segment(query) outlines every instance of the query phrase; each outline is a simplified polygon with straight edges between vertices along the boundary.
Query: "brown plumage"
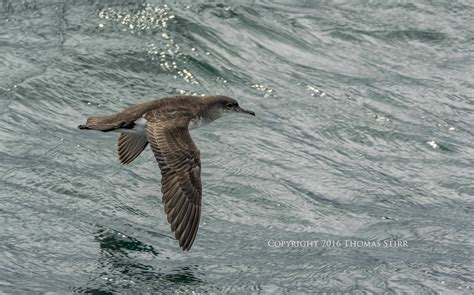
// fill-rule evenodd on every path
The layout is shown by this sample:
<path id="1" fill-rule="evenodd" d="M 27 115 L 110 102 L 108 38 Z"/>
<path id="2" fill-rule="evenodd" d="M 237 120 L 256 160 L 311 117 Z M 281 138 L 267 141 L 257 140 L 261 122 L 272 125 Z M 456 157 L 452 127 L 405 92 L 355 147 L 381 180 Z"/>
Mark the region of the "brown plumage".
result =
<path id="1" fill-rule="evenodd" d="M 138 157 L 149 143 L 161 171 L 161 183 L 162 199 L 171 229 L 183 250 L 190 250 L 196 237 L 200 218 L 202 193 L 200 151 L 194 143 L 188 129 L 196 128 L 209 123 L 219 118 L 226 113 L 236 112 L 255 115 L 253 112 L 242 109 L 234 99 L 224 96 L 206 96 L 202 97 L 188 96 L 174 96 L 151 101 L 130 107 L 114 115 L 90 117 L 85 125 L 77 126 L 81 129 L 99 130 L 104 132 L 113 131 L 121 132 L 118 141 L 118 152 L 121 163 L 128 164 Z"/>

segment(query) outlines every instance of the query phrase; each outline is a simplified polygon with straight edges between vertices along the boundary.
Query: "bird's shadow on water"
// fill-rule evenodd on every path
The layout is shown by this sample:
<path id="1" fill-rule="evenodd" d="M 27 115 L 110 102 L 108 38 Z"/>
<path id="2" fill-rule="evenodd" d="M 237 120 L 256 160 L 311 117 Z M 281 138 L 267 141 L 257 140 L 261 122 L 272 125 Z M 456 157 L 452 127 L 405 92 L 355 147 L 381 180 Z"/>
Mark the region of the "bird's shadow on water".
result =
<path id="1" fill-rule="evenodd" d="M 92 294 L 112 294 L 126 290 L 156 291 L 171 291 L 183 286 L 190 286 L 202 284 L 204 282 L 194 275 L 198 266 L 184 266 L 171 269 L 164 267 L 167 271 L 163 272 L 158 271 L 152 266 L 139 262 L 133 257 L 138 255 L 159 257 L 161 253 L 153 247 L 134 238 L 123 234 L 117 231 L 109 229 L 101 229 L 95 233 L 95 241 L 99 243 L 100 253 L 96 270 L 93 272 L 94 276 L 88 280 L 87 286 L 78 286 L 71 288 L 76 292 Z"/>

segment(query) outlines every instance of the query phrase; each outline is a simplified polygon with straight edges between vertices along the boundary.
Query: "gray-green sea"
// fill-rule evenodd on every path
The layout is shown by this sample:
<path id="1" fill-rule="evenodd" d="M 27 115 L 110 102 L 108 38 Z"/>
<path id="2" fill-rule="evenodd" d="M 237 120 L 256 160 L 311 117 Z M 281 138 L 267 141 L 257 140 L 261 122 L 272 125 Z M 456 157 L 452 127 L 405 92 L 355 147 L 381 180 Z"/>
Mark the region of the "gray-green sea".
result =
<path id="1" fill-rule="evenodd" d="M 358 294 L 472 294 L 474 239 L 474 3 L 470 1 L 175 1 L 3 0 L 0 4 L 0 293 L 76 292 L 101 294 L 130 292 L 183 293 L 291 293 L 342 292 Z M 130 165 L 121 165 L 117 158 L 116 133 L 85 132 L 76 128 L 89 116 L 111 114 L 129 106 L 162 96 L 187 95 L 231 95 L 257 117 L 228 116 L 190 133 L 201 152 L 203 192 L 202 216 L 198 236 L 190 252 L 181 251 L 167 222 L 161 201 L 160 172 L 149 148 Z"/>

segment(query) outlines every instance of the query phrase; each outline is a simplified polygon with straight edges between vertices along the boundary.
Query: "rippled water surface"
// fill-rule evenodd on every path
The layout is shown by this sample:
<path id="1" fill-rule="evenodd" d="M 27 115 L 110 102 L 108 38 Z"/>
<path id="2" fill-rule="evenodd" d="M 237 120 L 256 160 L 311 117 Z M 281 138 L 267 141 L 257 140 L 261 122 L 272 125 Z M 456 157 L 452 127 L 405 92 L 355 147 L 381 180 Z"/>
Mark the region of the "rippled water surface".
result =
<path id="1" fill-rule="evenodd" d="M 473 293 L 474 108 L 474 7 L 472 1 L 360 1 L 287 1 L 205 2 L 59 1 L 3 0 L 0 7 L 0 292 L 67 291 L 140 291 L 308 293 L 317 291 L 363 293 Z M 203 205 L 200 229 L 192 250 L 185 254 L 179 248 L 168 226 L 161 202 L 159 169 L 149 149 L 131 165 L 121 166 L 116 157 L 116 135 L 77 130 L 88 116 L 113 113 L 133 104 L 160 97 L 179 94 L 210 95 L 219 93 L 237 98 L 242 106 L 258 113 L 256 117 L 229 116 L 191 133 L 202 155 Z M 386 242 L 400 242 L 399 247 L 387 247 Z"/>

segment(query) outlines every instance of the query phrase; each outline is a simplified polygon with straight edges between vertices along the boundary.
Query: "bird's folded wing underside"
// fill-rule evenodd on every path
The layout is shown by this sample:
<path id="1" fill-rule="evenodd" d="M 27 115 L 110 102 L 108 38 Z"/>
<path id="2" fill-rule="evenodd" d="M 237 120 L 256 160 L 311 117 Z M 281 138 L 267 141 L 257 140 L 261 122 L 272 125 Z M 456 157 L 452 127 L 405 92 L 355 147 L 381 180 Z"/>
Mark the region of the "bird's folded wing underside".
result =
<path id="1" fill-rule="evenodd" d="M 201 209 L 202 186 L 200 176 L 201 169 L 200 158 L 200 152 L 193 142 L 188 129 L 189 120 L 178 119 L 162 120 L 152 117 L 147 124 L 146 129 L 146 136 L 161 170 L 162 177 L 161 181 L 162 185 L 162 200 L 165 205 L 165 211 L 172 230 L 175 234 L 180 246 L 184 250 L 189 250 L 194 242 L 199 225 Z"/>

